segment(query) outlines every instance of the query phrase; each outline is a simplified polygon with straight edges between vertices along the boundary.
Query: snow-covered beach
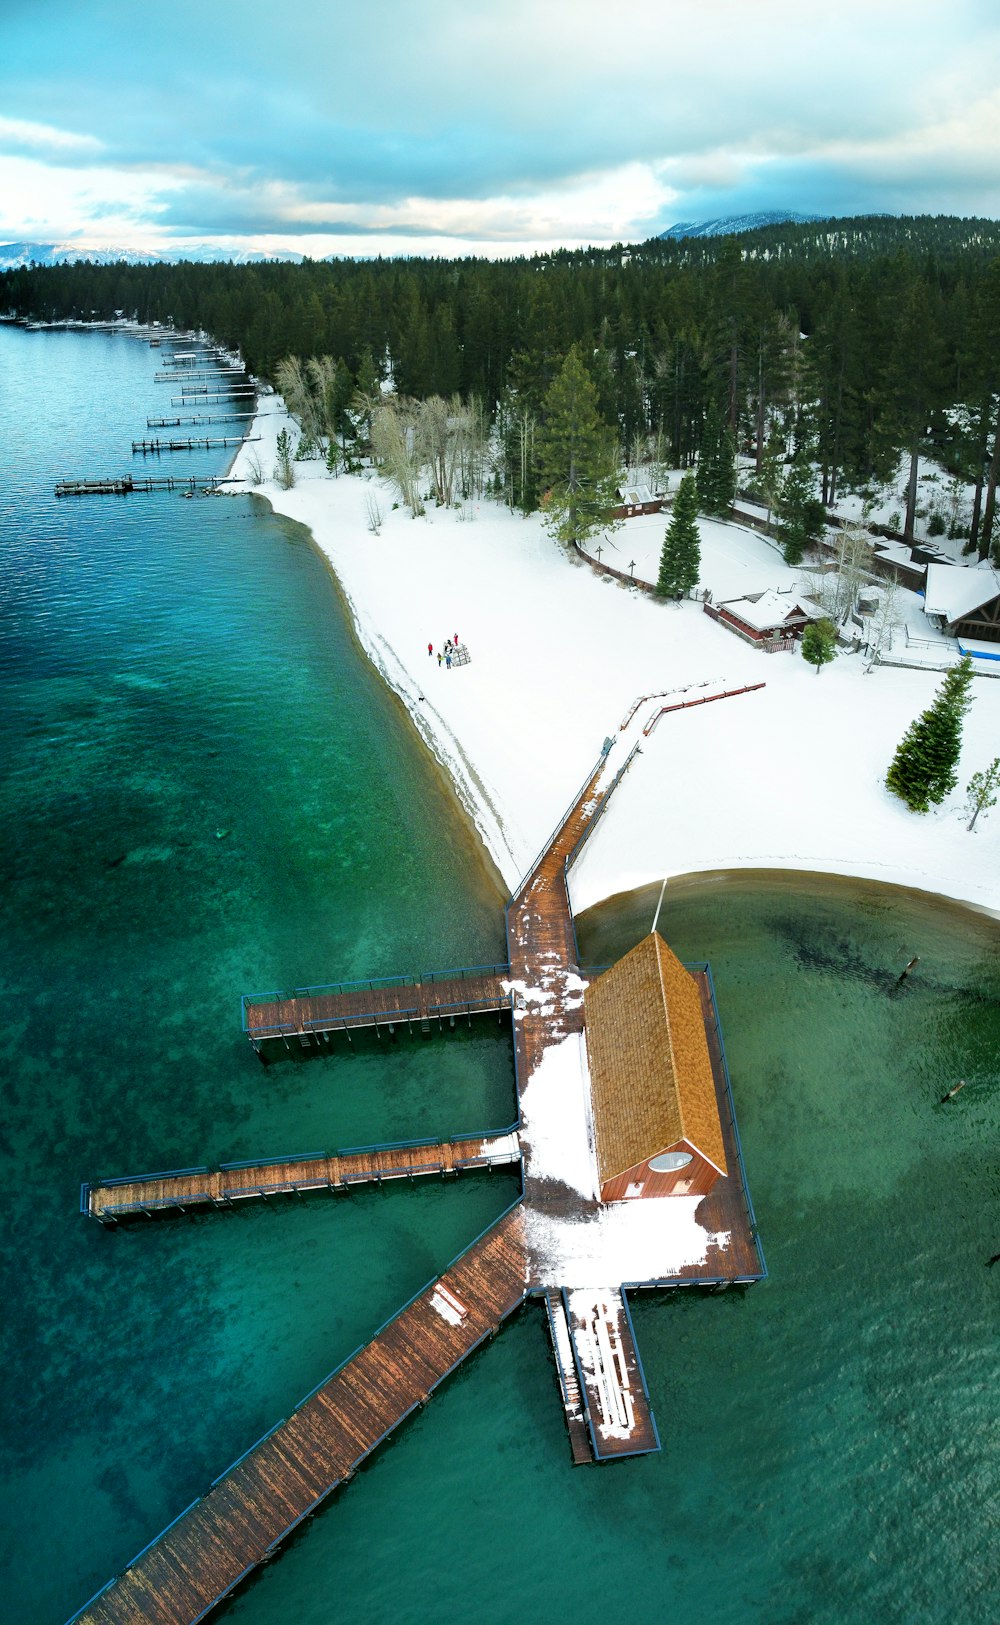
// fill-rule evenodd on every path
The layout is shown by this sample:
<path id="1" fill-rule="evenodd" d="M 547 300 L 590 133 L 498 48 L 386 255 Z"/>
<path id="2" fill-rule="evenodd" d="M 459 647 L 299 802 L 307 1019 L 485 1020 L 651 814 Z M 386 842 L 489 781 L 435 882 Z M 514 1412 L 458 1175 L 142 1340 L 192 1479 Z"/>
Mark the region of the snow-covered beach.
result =
<path id="1" fill-rule="evenodd" d="M 413 519 L 375 476 L 329 476 L 319 461 L 297 462 L 295 487 L 285 490 L 272 480 L 275 440 L 284 420 L 272 396 L 231 471 L 281 513 L 307 526 L 339 579 L 363 645 L 454 782 L 505 881 L 512 886 L 528 866 L 638 696 L 709 682 L 731 688 L 764 682 L 763 690 L 662 718 L 573 869 L 572 890 L 576 910 L 667 876 L 736 868 L 803 870 L 861 877 L 936 893 L 1000 914 L 1000 809 L 967 833 L 964 786 L 1000 752 L 1000 681 L 978 677 L 965 727 L 959 786 L 936 812 L 914 815 L 884 788 L 884 775 L 904 729 L 934 698 L 941 672 L 880 665 L 866 674 L 864 656 L 843 651 L 819 675 L 794 652 L 764 655 L 716 624 L 697 603 L 664 604 L 594 572 L 550 539 L 537 515 L 527 520 L 485 500 Z M 711 524 L 703 536 L 703 580 L 720 597 L 797 581 L 774 550 L 752 531 Z M 456 634 L 470 651 L 470 664 L 450 669 L 435 657 Z M 628 520 L 612 537 L 628 568 L 631 524 Z M 662 537 L 662 516 L 639 520 L 648 554 L 650 526 Z M 370 526 L 373 500 L 382 515 L 377 535 Z M 249 480 L 254 459 L 266 477 Z"/>

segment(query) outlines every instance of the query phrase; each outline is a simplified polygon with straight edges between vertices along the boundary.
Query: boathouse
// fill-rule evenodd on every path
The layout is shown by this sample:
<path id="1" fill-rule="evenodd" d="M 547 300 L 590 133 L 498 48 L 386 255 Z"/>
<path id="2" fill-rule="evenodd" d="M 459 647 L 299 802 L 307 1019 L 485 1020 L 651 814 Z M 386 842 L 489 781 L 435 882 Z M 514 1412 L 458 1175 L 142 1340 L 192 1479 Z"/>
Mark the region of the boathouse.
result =
<path id="1" fill-rule="evenodd" d="M 695 979 L 655 931 L 588 986 L 585 995 L 585 1030 L 590 1071 L 597 1160 L 602 1201 L 707 1194 L 728 1169 L 701 1000 Z"/>

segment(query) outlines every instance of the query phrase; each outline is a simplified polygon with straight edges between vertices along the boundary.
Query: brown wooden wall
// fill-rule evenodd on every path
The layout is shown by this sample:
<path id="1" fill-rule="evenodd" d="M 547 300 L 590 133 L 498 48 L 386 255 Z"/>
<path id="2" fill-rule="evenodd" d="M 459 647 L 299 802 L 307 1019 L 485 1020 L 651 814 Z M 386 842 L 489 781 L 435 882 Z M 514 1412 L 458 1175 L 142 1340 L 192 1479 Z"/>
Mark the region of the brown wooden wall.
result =
<path id="1" fill-rule="evenodd" d="M 649 1169 L 648 1160 L 605 1182 L 601 1192 L 601 1201 L 608 1202 L 623 1200 L 629 1184 L 642 1182 L 643 1186 L 642 1199 L 663 1197 L 673 1195 L 707 1195 L 720 1176 L 718 1170 L 686 1140 L 680 1140 L 663 1151 L 689 1151 L 693 1161 L 684 1168 L 672 1173 L 653 1172 Z"/>

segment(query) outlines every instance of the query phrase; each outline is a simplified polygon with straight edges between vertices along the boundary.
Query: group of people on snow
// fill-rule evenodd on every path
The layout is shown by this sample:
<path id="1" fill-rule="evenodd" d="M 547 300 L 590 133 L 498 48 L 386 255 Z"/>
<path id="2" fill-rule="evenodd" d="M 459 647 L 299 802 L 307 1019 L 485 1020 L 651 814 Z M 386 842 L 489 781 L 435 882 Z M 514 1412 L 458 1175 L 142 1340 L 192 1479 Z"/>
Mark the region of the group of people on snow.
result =
<path id="1" fill-rule="evenodd" d="M 439 667 L 444 666 L 449 669 L 455 664 L 464 664 L 468 662 L 469 657 L 467 649 L 459 641 L 457 631 L 452 638 L 446 639 L 442 649 L 435 651 L 433 643 L 429 642 L 427 648 L 428 656 L 433 658 L 436 654 L 437 663 Z M 460 652 L 464 658 L 459 659 Z"/>

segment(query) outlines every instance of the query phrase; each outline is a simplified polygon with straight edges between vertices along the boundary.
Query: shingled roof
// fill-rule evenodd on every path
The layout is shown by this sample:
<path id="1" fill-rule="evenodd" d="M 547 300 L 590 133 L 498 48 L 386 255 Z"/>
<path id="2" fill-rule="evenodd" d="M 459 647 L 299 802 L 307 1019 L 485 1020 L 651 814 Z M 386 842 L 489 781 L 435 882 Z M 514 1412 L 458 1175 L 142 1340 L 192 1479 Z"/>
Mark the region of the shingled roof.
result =
<path id="1" fill-rule="evenodd" d="M 585 1027 L 591 1079 L 597 1158 L 601 1184 L 685 1139 L 724 1175 L 728 1172 L 698 985 L 659 935 L 653 932 L 588 987 L 585 996 Z"/>

